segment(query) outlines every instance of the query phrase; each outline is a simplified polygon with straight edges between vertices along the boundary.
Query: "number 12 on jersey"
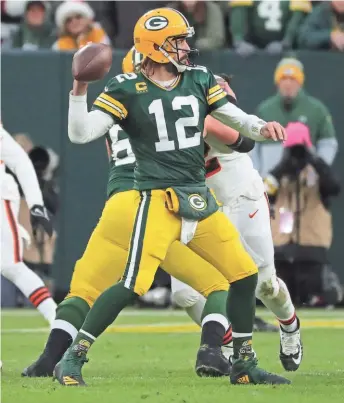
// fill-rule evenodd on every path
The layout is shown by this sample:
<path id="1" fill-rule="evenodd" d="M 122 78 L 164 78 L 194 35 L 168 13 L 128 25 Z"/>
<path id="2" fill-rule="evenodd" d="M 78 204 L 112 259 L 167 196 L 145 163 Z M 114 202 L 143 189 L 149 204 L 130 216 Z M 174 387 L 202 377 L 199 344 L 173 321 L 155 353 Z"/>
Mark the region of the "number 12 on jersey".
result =
<path id="1" fill-rule="evenodd" d="M 182 109 L 183 106 L 190 106 L 192 110 L 193 115 L 189 117 L 183 117 L 178 119 L 175 123 L 176 134 L 177 134 L 178 149 L 182 149 L 194 147 L 200 145 L 202 132 L 197 132 L 191 137 L 186 137 L 185 127 L 197 127 L 199 123 L 199 106 L 197 98 L 193 95 L 188 96 L 176 96 L 172 102 L 172 109 L 177 111 Z M 169 139 L 163 106 L 161 98 L 152 101 L 148 108 L 149 113 L 155 116 L 159 141 L 155 142 L 156 152 L 162 152 L 176 150 L 176 145 L 174 140 Z"/>

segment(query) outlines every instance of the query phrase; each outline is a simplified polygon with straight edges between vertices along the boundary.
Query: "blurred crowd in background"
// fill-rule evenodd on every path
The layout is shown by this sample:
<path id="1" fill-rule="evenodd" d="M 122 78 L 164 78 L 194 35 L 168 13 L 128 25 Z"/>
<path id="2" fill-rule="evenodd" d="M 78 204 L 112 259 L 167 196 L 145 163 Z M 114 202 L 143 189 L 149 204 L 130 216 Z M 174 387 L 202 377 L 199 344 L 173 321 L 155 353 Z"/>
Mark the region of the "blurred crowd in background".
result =
<path id="1" fill-rule="evenodd" d="M 245 58 L 259 50 L 264 50 L 270 54 L 281 54 L 281 60 L 276 67 L 274 78 L 276 93 L 256 106 L 256 114 L 266 120 L 277 120 L 286 127 L 290 140 L 283 145 L 267 143 L 256 145 L 252 155 L 255 166 L 265 180 L 267 193 L 271 204 L 272 224 L 276 255 L 276 267 L 279 275 L 287 283 L 296 304 L 311 306 L 332 306 L 343 300 L 343 288 L 329 261 L 328 252 L 332 242 L 331 199 L 340 193 L 340 182 L 332 167 L 338 148 L 337 138 L 330 111 L 323 103 L 304 90 L 303 85 L 306 73 L 301 62 L 294 57 L 282 57 L 287 51 L 300 49 L 323 50 L 344 52 L 344 1 L 255 1 L 247 0 L 217 1 L 178 1 L 174 2 L 158 1 L 15 1 L 1 0 L 1 40 L 3 49 L 21 49 L 26 52 L 41 49 L 52 49 L 56 51 L 74 51 L 89 42 L 110 44 L 117 49 L 129 49 L 133 43 L 132 31 L 137 20 L 146 10 L 162 6 L 169 6 L 180 10 L 195 28 L 196 34 L 190 44 L 202 51 L 230 48 Z M 27 135 L 19 134 L 14 137 L 26 149 L 33 161 L 42 184 L 46 205 L 55 215 L 58 205 L 58 188 L 56 183 L 58 162 L 58 157 L 52 150 L 34 146 Z M 48 279 L 55 248 L 55 238 L 27 250 L 24 256 L 26 263 Z M 139 300 L 142 306 L 170 306 L 170 278 L 165 272 L 159 270 L 152 290 Z M 25 226 L 25 211 L 23 207 L 21 223 Z"/>
<path id="2" fill-rule="evenodd" d="M 133 42 L 132 34 L 135 22 L 147 10 L 162 6 L 169 6 L 181 11 L 195 28 L 196 34 L 191 44 L 200 50 L 210 50 L 226 48 L 233 48 L 240 54 L 244 56 L 250 55 L 258 49 L 263 49 L 273 54 L 292 49 L 329 49 L 344 52 L 344 1 L 312 1 L 308 0 L 272 1 L 235 0 L 229 1 L 114 1 L 39 1 L 1 0 L 1 40 L 3 48 L 18 48 L 29 50 L 52 48 L 59 51 L 75 50 L 90 41 L 109 44 L 118 49 L 129 49 Z"/>

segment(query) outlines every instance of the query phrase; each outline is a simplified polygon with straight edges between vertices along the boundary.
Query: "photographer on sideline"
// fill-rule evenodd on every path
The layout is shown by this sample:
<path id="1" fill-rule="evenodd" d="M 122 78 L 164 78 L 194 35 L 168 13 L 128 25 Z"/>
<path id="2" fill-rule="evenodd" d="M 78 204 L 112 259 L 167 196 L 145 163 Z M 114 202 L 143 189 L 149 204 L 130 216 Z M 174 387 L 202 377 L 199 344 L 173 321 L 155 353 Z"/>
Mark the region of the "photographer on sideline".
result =
<path id="1" fill-rule="evenodd" d="M 59 158 L 53 150 L 38 146 L 34 146 L 30 150 L 28 154 L 34 166 L 42 193 L 44 202 L 50 214 L 52 221 L 55 221 L 59 206 L 59 191 L 57 183 Z M 35 240 L 24 252 L 24 259 L 26 264 L 34 271 L 38 273 L 42 277 L 51 285 L 49 279 L 54 256 L 57 236 L 56 230 L 51 238 L 47 238 L 43 232 L 39 231 L 36 235 Z M 32 229 L 28 219 L 27 203 L 22 198 L 19 216 L 19 221 L 32 236 Z"/>
<path id="2" fill-rule="evenodd" d="M 328 262 L 328 253 L 332 240 L 332 217 L 329 209 L 330 198 L 339 194 L 340 190 L 339 182 L 330 166 L 320 157 L 315 154 L 308 126 L 299 122 L 293 122 L 286 127 L 288 139 L 284 144 L 282 160 L 275 168 L 271 170 L 265 181 L 266 186 L 275 219 L 271 221 L 275 250 L 275 257 L 277 273 L 286 283 L 290 291 L 292 299 L 297 303 L 309 303 L 313 296 L 323 295 L 323 272 Z"/>

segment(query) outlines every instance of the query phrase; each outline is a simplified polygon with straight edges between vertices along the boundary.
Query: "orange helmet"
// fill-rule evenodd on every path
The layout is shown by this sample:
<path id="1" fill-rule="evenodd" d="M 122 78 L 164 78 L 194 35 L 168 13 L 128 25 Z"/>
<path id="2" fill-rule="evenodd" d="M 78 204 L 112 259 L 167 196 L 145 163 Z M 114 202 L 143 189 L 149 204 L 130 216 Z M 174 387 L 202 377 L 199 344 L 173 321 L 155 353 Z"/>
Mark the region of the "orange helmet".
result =
<path id="1" fill-rule="evenodd" d="M 183 72 L 190 63 L 188 59 L 185 63 L 179 60 L 177 43 L 175 41 L 176 39 L 193 37 L 194 33 L 194 28 L 190 26 L 186 18 L 178 11 L 171 8 L 160 8 L 149 11 L 142 16 L 137 22 L 134 29 L 134 45 L 137 51 L 142 53 L 143 57 L 148 57 L 154 61 L 161 64 L 173 63 L 179 72 Z M 190 49 L 186 53 L 197 52 L 197 49 Z M 177 54 L 177 60 L 172 57 L 171 54 Z"/>

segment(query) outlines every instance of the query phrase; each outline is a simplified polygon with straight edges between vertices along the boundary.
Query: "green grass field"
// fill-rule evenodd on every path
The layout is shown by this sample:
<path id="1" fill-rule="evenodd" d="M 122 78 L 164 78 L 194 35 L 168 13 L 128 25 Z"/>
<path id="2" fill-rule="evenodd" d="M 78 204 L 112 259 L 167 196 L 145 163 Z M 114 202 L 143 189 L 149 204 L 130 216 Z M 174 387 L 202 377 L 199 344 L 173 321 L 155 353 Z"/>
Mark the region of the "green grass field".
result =
<path id="1" fill-rule="evenodd" d="M 344 311 L 301 311 L 300 316 L 303 324 L 304 360 L 298 373 L 284 373 L 278 359 L 279 347 L 278 334 L 254 334 L 254 345 L 259 357 L 261 366 L 270 371 L 285 375 L 293 382 L 291 386 L 276 387 L 262 386 L 231 386 L 228 379 L 199 379 L 194 372 L 195 357 L 199 343 L 199 331 L 182 311 L 169 311 L 131 310 L 123 312 L 117 323 L 94 346 L 89 354 L 90 362 L 84 366 L 84 377 L 89 386 L 85 388 L 71 388 L 63 387 L 49 379 L 40 380 L 21 378 L 21 370 L 35 359 L 42 350 L 48 331 L 45 323 L 34 310 L 2 310 L 2 403 L 9 403 L 109 403 L 137 403 L 145 401 L 151 403 L 159 402 L 194 403 L 229 401 L 237 403 L 271 402 L 305 403 L 344 402 Z M 272 320 L 271 316 L 265 311 L 260 311 L 263 317 Z"/>

